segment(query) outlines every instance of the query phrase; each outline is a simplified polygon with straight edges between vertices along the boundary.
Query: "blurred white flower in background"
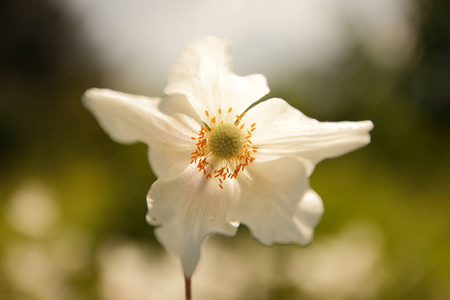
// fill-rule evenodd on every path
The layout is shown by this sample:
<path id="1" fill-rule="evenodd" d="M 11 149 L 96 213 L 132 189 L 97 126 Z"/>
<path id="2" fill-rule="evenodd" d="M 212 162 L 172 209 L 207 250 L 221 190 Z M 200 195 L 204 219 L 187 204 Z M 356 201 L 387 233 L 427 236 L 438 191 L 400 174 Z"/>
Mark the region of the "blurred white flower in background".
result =
<path id="1" fill-rule="evenodd" d="M 14 245 L 10 245 L 7 249 L 3 258 L 5 271 L 8 280 L 11 285 L 22 293 L 33 299 L 48 300 L 54 300 L 61 299 L 63 291 L 62 281 L 63 279 L 57 267 L 52 261 L 51 257 L 44 247 L 32 242 L 18 243 Z"/>
<path id="2" fill-rule="evenodd" d="M 225 248 L 225 243 L 230 243 L 229 238 L 217 239 L 212 238 L 206 245 L 206 249 L 193 284 L 194 288 L 194 292 L 198 293 L 198 297 L 205 300 L 212 299 L 222 300 L 239 299 L 266 299 L 271 289 L 278 284 L 281 278 L 277 270 L 281 269 L 277 264 L 277 253 L 272 248 L 266 247 L 261 247 L 260 244 L 249 238 L 242 238 Z"/>
<path id="3" fill-rule="evenodd" d="M 299 295 L 306 295 L 311 299 L 377 299 L 378 293 L 388 274 L 383 249 L 383 239 L 376 225 L 363 223 L 351 223 L 332 236 L 318 238 L 313 245 L 300 250 L 295 247 L 261 247 L 256 241 L 245 235 L 233 240 L 223 237 L 212 237 L 205 245 L 204 257 L 199 265 L 198 272 L 193 283 L 194 299 L 203 300 L 215 299 L 222 300 L 269 299 L 274 291 L 292 287 L 297 287 Z M 178 264 L 172 256 L 141 243 L 126 241 L 105 243 L 98 254 L 101 299 L 110 300 L 162 300 L 183 299 L 182 276 L 177 270 Z M 239 270 L 229 267 L 239 265 Z"/>
<path id="4" fill-rule="evenodd" d="M 98 258 L 100 269 L 100 280 L 101 298 L 106 300 L 149 300 L 153 299 L 164 300 L 183 299 L 184 293 L 182 284 L 183 276 L 178 270 L 178 264 L 172 256 L 155 250 L 141 243 L 123 241 L 121 242 L 111 242 L 104 245 L 99 253 Z M 267 249 L 262 249 L 253 241 L 237 244 L 239 251 L 227 251 L 222 244 L 217 242 L 213 239 L 208 243 L 204 261 L 199 269 L 199 273 L 193 282 L 194 292 L 194 299 L 202 300 L 215 299 L 219 300 L 246 299 L 247 291 L 251 289 L 253 299 L 265 299 L 268 291 L 271 287 L 276 274 L 272 273 L 274 253 Z M 230 267 L 230 265 L 240 265 L 240 271 Z M 256 290 L 255 286 L 260 286 Z"/>
<path id="5" fill-rule="evenodd" d="M 78 292 L 71 281 L 73 277 L 77 277 L 90 266 L 91 239 L 89 235 L 76 226 L 71 226 L 67 223 L 60 224 L 60 209 L 52 188 L 43 181 L 37 179 L 25 180 L 12 193 L 7 202 L 5 213 L 6 224 L 13 230 L 0 261 L 5 278 L 8 282 L 7 286 L 23 295 L 27 299 L 51 300 L 68 299 L 80 299 Z"/>
<path id="6" fill-rule="evenodd" d="M 8 283 L 8 286 L 19 294 L 24 295 L 25 299 L 53 300 L 68 299 L 82 299 L 83 292 L 77 290 L 74 284 L 73 278 L 79 278 L 82 273 L 89 267 L 89 254 L 90 248 L 87 247 L 86 241 L 86 236 L 78 237 L 65 236 L 61 239 L 50 240 L 49 243 L 41 243 L 34 241 L 17 241 L 8 245 L 5 250 L 1 259 L 2 270 Z M 68 244 L 63 240 L 72 239 Z"/>
<path id="7" fill-rule="evenodd" d="M 76 247 L 70 242 L 70 248 L 57 238 L 46 243 L 32 240 L 18 240 L 8 245 L 5 250 L 2 260 L 3 271 L 9 287 L 21 294 L 27 299 L 52 300 L 69 299 L 80 299 L 81 293 L 77 291 L 72 279 L 80 275 L 88 267 L 89 259 L 89 250 L 83 243 L 85 237 L 79 239 L 75 238 L 73 241 Z M 61 254 L 61 247 L 66 249 Z"/>
<path id="8" fill-rule="evenodd" d="M 183 275 L 179 272 L 176 260 L 168 254 L 154 251 L 149 247 L 133 242 L 112 242 L 102 246 L 98 256 L 100 276 L 100 291 L 102 299 L 113 300 L 136 300 L 155 299 L 162 300 L 183 299 L 184 295 L 183 284 Z"/>
<path id="9" fill-rule="evenodd" d="M 381 233 L 375 225 L 361 224 L 351 224 L 332 237 L 322 238 L 314 244 L 314 247 L 307 248 L 302 251 L 292 251 L 287 259 L 288 263 L 286 268 L 289 281 L 294 283 L 301 292 L 318 299 L 376 299 L 378 290 L 382 285 L 386 273 L 383 264 L 383 243 Z"/>
<path id="10" fill-rule="evenodd" d="M 6 210 L 6 219 L 11 227 L 17 231 L 27 236 L 37 238 L 46 236 L 51 232 L 59 217 L 59 211 L 56 205 L 54 197 L 49 187 L 39 180 L 29 180 L 22 183 L 11 196 L 8 202 L 8 206 Z"/>
<path id="11" fill-rule="evenodd" d="M 166 253 L 154 250 L 145 244 L 128 241 L 117 241 L 105 244 L 99 253 L 98 258 L 100 269 L 100 278 L 101 298 L 106 300 L 149 300 L 153 299 L 164 300 L 183 299 L 184 292 L 182 286 L 183 277 L 178 270 L 178 263 L 174 258 Z M 255 241 L 248 239 L 233 243 L 233 251 L 223 245 L 223 240 L 211 239 L 206 246 L 205 256 L 199 268 L 199 272 L 193 281 L 194 299 L 203 300 L 215 299 L 220 300 L 245 299 L 266 299 L 269 291 L 279 279 L 280 275 L 272 272 L 274 268 L 276 254 L 268 248 L 261 247 Z M 239 265 L 239 270 L 230 267 L 230 265 Z M 251 297 L 247 296 L 250 291 Z"/>
<path id="12" fill-rule="evenodd" d="M 308 70 L 335 69 L 339 62 L 354 54 L 355 49 L 360 45 L 371 54 L 377 63 L 392 67 L 401 65 L 410 59 L 415 46 L 415 1 L 367 0 L 298 0 L 246 0 L 213 1 L 209 0 L 183 1 L 173 0 L 162 1 L 136 0 L 123 1 L 119 0 L 71 0 L 58 3 L 83 22 L 84 35 L 99 49 L 101 62 L 107 71 L 108 85 L 127 90 L 134 89 L 143 93 L 159 92 L 164 84 L 163 76 L 177 55 L 180 48 L 198 36 L 208 35 L 225 36 L 233 41 L 237 73 L 248 74 L 257 71 L 267 75 L 273 86 L 284 86 L 295 85 L 298 75 Z"/>

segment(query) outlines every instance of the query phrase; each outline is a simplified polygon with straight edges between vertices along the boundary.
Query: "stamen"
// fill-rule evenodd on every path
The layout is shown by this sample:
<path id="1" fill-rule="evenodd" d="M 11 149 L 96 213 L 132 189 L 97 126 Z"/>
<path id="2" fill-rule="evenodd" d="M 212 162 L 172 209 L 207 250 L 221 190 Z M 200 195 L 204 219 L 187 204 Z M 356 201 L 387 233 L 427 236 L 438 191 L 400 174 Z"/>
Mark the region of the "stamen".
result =
<path id="1" fill-rule="evenodd" d="M 239 173 L 245 170 L 245 167 L 252 163 L 256 159 L 251 155 L 257 152 L 258 147 L 252 147 L 251 137 L 252 133 L 256 128 L 256 123 L 254 123 L 246 130 L 244 130 L 245 124 L 238 125 L 245 113 L 236 116 L 237 120 L 233 123 L 229 123 L 222 119 L 218 125 L 216 116 L 209 118 L 209 112 L 205 109 L 205 113 L 210 121 L 203 124 L 200 129 L 197 138 L 191 137 L 192 140 L 196 140 L 196 150 L 191 153 L 191 163 L 196 164 L 197 168 L 208 179 L 215 179 L 220 188 L 224 189 L 224 181 L 227 179 L 236 179 Z M 218 108 L 218 113 L 221 114 L 222 110 Z M 230 106 L 228 113 L 233 110 Z M 216 162 L 213 166 L 212 161 Z"/>

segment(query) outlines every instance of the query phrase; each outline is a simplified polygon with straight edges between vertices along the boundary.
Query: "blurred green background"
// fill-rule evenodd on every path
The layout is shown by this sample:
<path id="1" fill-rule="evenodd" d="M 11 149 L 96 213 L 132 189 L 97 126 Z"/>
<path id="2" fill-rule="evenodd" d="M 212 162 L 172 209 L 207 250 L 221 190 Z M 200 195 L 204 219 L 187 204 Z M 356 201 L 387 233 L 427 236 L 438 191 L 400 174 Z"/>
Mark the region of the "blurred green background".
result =
<path id="1" fill-rule="evenodd" d="M 250 1 L 244 6 L 231 1 L 226 5 L 211 1 L 191 1 L 192 12 L 177 7 L 177 1 L 94 1 L 69 1 L 65 4 L 48 0 L 1 0 L 0 5 L 0 208 L 0 299 L 183 299 L 183 281 L 179 263 L 158 244 L 145 220 L 146 209 L 145 196 L 154 178 L 148 163 L 145 145 L 124 146 L 111 141 L 81 104 L 80 97 L 87 88 L 97 86 L 152 96 L 161 95 L 170 65 L 188 41 L 205 34 L 224 35 L 231 39 L 237 74 L 264 73 L 268 78 L 272 97 L 284 98 L 306 114 L 322 121 L 371 120 L 375 123 L 371 145 L 346 156 L 320 163 L 311 179 L 312 186 L 324 199 L 325 214 L 316 231 L 315 241 L 308 247 L 285 246 L 263 247 L 252 239 L 247 229 L 242 226 L 236 238 L 213 237 L 207 242 L 202 260 L 193 281 L 194 299 L 450 299 L 450 38 L 450 3 L 446 1 L 396 1 L 394 9 L 389 1 L 346 1 L 305 2 L 299 9 L 293 1 Z M 334 19 L 340 20 L 340 36 L 328 31 L 312 21 Z M 318 40 L 333 43 L 329 47 L 295 48 Z M 216 27 L 208 25 L 217 13 L 225 19 Z M 287 17 L 288 12 L 301 16 L 302 21 Z M 344 6 L 346 13 L 333 13 Z M 153 79 L 145 77 L 146 72 L 153 74 Z M 269 10 L 283 5 L 288 8 Z"/>

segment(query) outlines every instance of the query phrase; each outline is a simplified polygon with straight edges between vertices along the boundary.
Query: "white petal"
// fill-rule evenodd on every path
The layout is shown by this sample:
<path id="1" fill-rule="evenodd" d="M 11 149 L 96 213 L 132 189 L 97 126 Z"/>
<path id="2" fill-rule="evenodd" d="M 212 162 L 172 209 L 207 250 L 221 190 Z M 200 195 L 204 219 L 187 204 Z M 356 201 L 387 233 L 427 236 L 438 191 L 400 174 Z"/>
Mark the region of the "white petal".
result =
<path id="1" fill-rule="evenodd" d="M 164 91 L 167 95 L 182 94 L 186 96 L 195 108 L 199 115 L 203 116 L 206 109 L 211 113 L 217 113 L 218 109 L 226 110 L 232 107 L 235 114 L 240 114 L 254 102 L 258 100 L 269 92 L 266 79 L 263 75 L 258 74 L 241 77 L 233 73 L 231 69 L 231 58 L 228 40 L 214 37 L 206 37 L 193 42 L 186 47 L 177 62 L 169 73 L 168 84 Z"/>
<path id="2" fill-rule="evenodd" d="M 94 88 L 86 91 L 83 98 L 84 105 L 90 110 L 97 119 L 104 130 L 115 140 L 122 143 L 144 142 L 150 146 L 150 159 L 152 167 L 157 176 L 164 176 L 169 178 L 177 175 L 189 165 L 191 152 L 195 149 L 195 144 L 191 138 L 196 136 L 200 127 L 200 119 L 184 96 L 180 95 L 163 98 L 150 98 L 143 96 L 137 96 L 105 89 L 98 89 Z"/>
<path id="3" fill-rule="evenodd" d="M 323 214 L 323 205 L 320 197 L 310 189 L 306 171 L 298 160 L 294 158 L 282 158 L 259 163 L 256 161 L 247 167 L 245 171 L 237 177 L 241 193 L 240 202 L 234 202 L 230 209 L 228 218 L 238 220 L 249 227 L 255 238 L 265 245 L 270 245 L 274 243 L 293 243 L 305 245 L 312 241 L 314 228 Z"/>
<path id="4" fill-rule="evenodd" d="M 313 190 L 310 187 L 302 196 L 300 200 L 299 205 L 297 208 L 297 212 L 295 221 L 302 225 L 298 225 L 301 226 L 308 227 L 312 229 L 318 224 L 324 212 L 323 202 L 320 196 Z M 312 238 L 313 232 L 311 231 L 310 241 Z"/>
<path id="5" fill-rule="evenodd" d="M 230 201 L 233 196 L 235 186 L 230 183 L 222 190 L 214 180 L 207 179 L 194 165 L 184 171 L 178 178 L 168 181 L 157 180 L 150 189 L 147 199 L 149 210 L 147 217 L 148 222 L 152 225 L 162 226 L 156 229 L 156 235 L 161 244 L 167 249 L 180 256 L 185 274 L 189 278 L 193 273 L 199 260 L 201 243 L 206 237 L 214 233 L 229 235 L 235 234 L 237 228 L 225 220 Z"/>
<path id="6" fill-rule="evenodd" d="M 311 173 L 315 165 L 323 159 L 339 156 L 359 148 L 366 145 L 370 142 L 370 137 L 369 132 L 373 127 L 373 123 L 369 121 L 351 122 L 347 121 L 343 122 L 320 122 L 306 116 L 298 110 L 291 106 L 285 101 L 281 99 L 270 99 L 259 104 L 248 111 L 242 121 L 246 123 L 255 122 L 256 128 L 252 135 L 251 139 L 254 145 L 260 148 L 255 155 L 258 161 L 264 161 L 274 159 L 285 156 L 293 156 L 302 161 L 307 169 L 308 177 Z"/>
<path id="7" fill-rule="evenodd" d="M 153 112 L 157 110 L 157 107 L 160 102 L 160 98 L 151 98 L 127 94 L 106 89 L 91 88 L 84 93 L 83 98 L 83 103 L 88 110 L 96 117 L 101 127 L 116 141 L 122 143 L 148 142 L 153 132 L 152 125 L 150 120 Z"/>

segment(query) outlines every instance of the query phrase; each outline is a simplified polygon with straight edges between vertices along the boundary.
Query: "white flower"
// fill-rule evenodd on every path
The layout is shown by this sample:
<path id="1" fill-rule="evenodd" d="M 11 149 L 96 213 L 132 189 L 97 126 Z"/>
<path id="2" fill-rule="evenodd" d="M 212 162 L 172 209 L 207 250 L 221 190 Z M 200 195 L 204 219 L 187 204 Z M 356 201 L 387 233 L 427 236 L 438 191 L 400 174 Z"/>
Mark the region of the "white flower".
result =
<path id="1" fill-rule="evenodd" d="M 320 219 L 323 212 L 322 200 L 310 187 L 308 179 L 317 163 L 324 159 L 338 156 L 368 144 L 370 140 L 369 132 L 373 127 L 372 122 L 321 122 L 307 117 L 283 100 L 274 98 L 260 103 L 248 110 L 249 106 L 269 92 L 265 77 L 261 75 L 238 76 L 232 72 L 228 41 L 220 38 L 206 37 L 193 42 L 184 51 L 170 73 L 165 98 L 152 98 L 131 95 L 104 89 L 89 89 L 84 96 L 84 104 L 95 116 L 104 130 L 116 141 L 123 143 L 145 142 L 150 146 L 149 160 L 158 179 L 152 186 L 147 197 L 148 209 L 147 219 L 150 224 L 157 226 L 156 236 L 165 247 L 180 256 L 185 274 L 188 279 L 194 271 L 199 260 L 201 243 L 208 236 L 214 233 L 234 235 L 240 222 L 247 225 L 256 239 L 267 246 L 273 243 L 293 243 L 305 245 L 311 242 L 314 228 Z"/>

